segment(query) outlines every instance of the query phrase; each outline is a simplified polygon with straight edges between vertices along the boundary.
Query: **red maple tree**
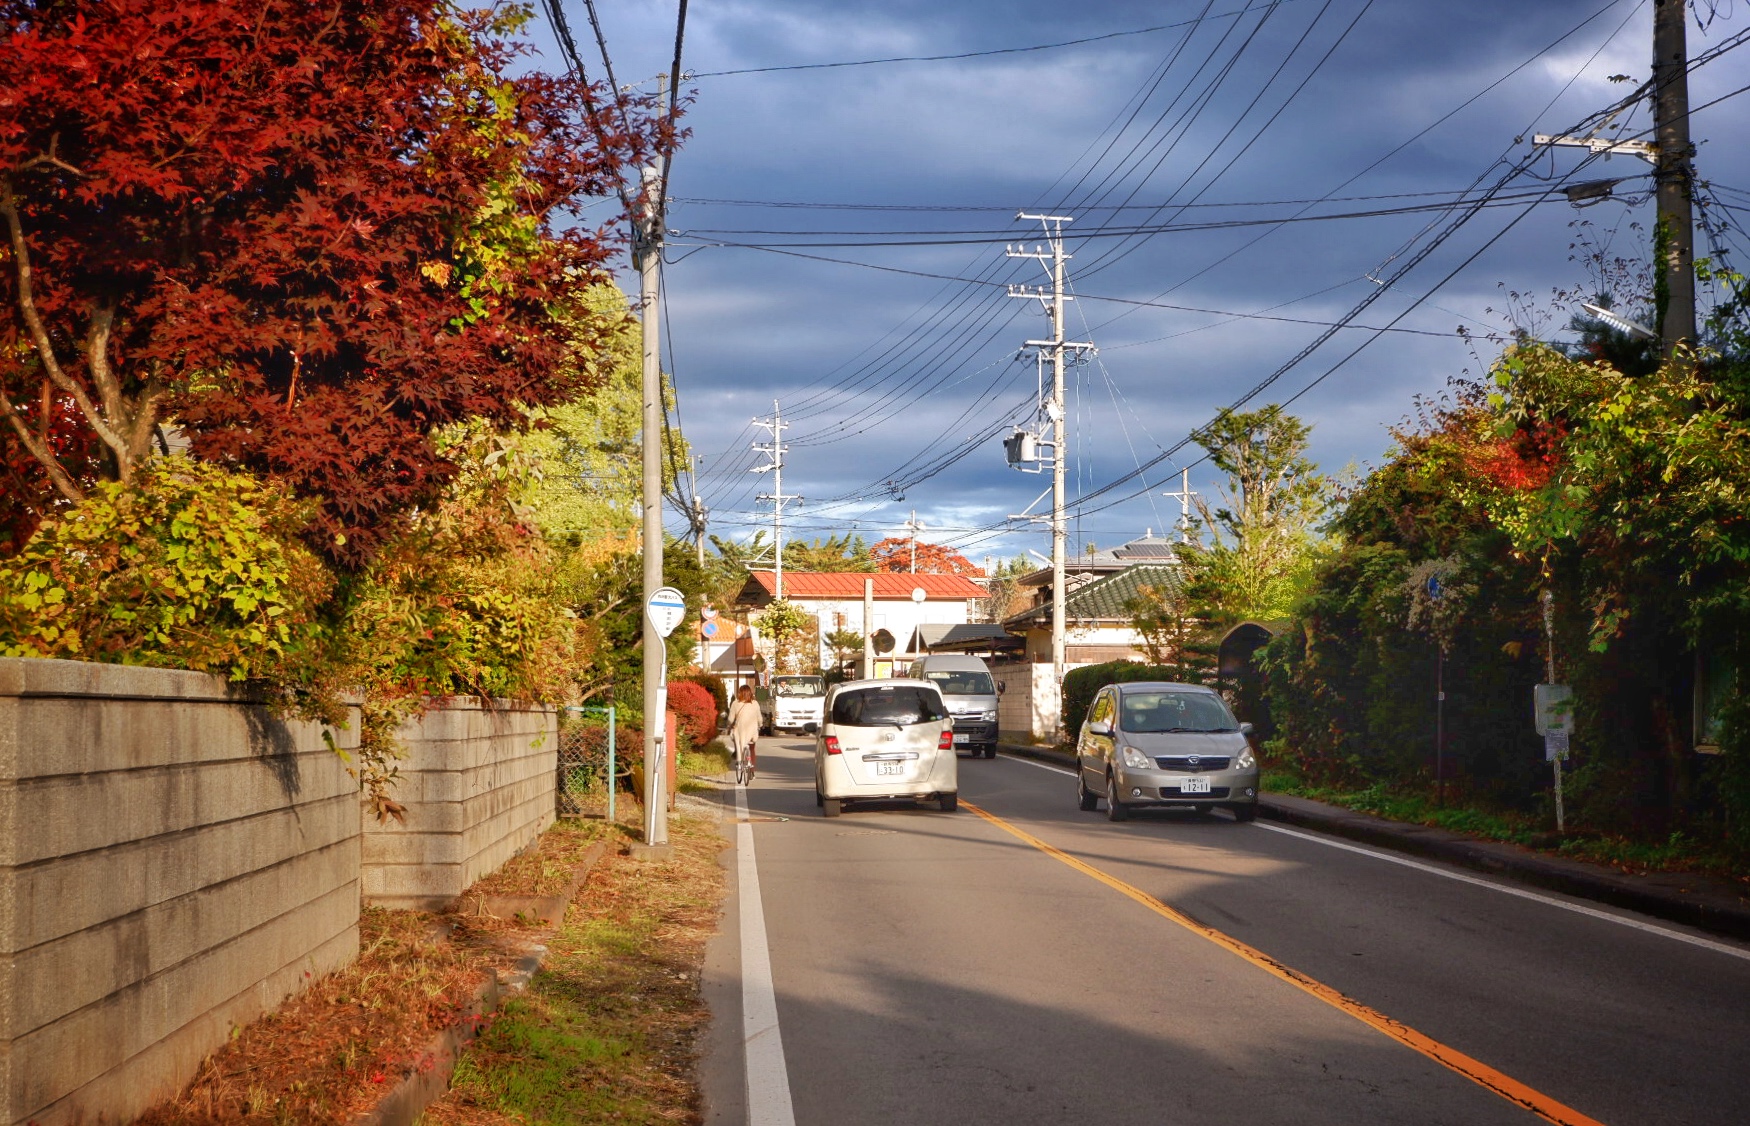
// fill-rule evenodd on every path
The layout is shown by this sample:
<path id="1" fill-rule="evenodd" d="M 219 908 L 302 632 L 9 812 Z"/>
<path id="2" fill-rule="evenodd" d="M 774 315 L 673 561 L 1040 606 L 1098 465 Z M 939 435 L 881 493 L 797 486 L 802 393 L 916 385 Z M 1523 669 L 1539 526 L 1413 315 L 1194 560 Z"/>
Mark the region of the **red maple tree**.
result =
<path id="1" fill-rule="evenodd" d="M 982 577 L 984 572 L 961 554 L 947 547 L 903 537 L 890 537 L 877 542 L 870 549 L 870 555 L 879 571 L 887 573 L 902 573 L 911 572 L 937 574 L 953 574 L 971 577 Z M 915 543 L 915 568 L 913 563 Z"/>
<path id="2" fill-rule="evenodd" d="M 434 429 L 473 416 L 515 425 L 522 405 L 556 402 L 586 390 L 591 365 L 569 362 L 610 327 L 577 315 L 572 296 L 602 278 L 610 230 L 574 223 L 583 201 L 616 193 L 624 168 L 673 143 L 673 130 L 640 98 L 615 104 L 565 78 L 510 72 L 521 50 L 512 38 L 524 12 L 467 12 L 434 0 L 0 0 L 0 345 L 0 455 L 14 475 L 35 476 L 36 494 L 77 500 L 95 475 L 127 481 L 167 431 L 181 430 L 197 456 L 278 476 L 322 503 L 314 541 L 340 562 L 357 566 L 391 530 L 396 515 L 431 498 L 453 471 L 428 440 Z"/>

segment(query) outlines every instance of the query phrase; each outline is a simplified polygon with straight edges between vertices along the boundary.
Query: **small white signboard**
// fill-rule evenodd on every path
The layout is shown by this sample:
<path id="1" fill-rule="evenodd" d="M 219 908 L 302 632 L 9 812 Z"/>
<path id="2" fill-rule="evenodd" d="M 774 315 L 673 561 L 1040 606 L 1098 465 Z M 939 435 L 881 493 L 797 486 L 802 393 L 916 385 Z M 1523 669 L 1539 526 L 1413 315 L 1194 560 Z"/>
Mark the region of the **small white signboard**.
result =
<path id="1" fill-rule="evenodd" d="M 662 587 L 652 593 L 647 602 L 647 615 L 661 636 L 668 637 L 683 619 L 686 610 L 684 595 L 677 589 L 670 587 Z"/>
<path id="2" fill-rule="evenodd" d="M 1566 685 L 1540 684 L 1534 687 L 1534 707 L 1535 727 L 1538 734 L 1543 735 L 1557 734 L 1568 735 L 1574 731 L 1574 704 L 1572 688 Z"/>

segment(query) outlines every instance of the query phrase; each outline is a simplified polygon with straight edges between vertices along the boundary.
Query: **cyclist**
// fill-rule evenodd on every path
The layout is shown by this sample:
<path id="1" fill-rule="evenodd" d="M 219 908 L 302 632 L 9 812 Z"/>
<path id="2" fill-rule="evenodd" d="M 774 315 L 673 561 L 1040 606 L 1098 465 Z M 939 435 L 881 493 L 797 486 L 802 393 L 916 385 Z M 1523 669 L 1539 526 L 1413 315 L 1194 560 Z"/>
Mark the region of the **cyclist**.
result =
<path id="1" fill-rule="evenodd" d="M 728 715 L 728 739 L 731 747 L 737 783 L 745 784 L 753 779 L 755 767 L 755 747 L 761 723 L 760 711 L 750 685 L 743 684 L 736 689 L 735 698 L 730 705 Z"/>

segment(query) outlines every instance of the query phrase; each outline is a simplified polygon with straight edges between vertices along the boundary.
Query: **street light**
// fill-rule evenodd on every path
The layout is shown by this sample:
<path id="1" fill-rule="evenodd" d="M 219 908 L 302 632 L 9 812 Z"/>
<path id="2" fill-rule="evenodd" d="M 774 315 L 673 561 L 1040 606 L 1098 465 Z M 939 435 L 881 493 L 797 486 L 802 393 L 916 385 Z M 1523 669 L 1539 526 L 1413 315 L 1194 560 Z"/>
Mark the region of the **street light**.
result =
<path id="1" fill-rule="evenodd" d="M 1620 331 L 1648 339 L 1658 339 L 1658 333 L 1636 322 L 1623 317 L 1604 306 L 1592 303 L 1582 303 L 1581 308 L 1595 318 Z"/>

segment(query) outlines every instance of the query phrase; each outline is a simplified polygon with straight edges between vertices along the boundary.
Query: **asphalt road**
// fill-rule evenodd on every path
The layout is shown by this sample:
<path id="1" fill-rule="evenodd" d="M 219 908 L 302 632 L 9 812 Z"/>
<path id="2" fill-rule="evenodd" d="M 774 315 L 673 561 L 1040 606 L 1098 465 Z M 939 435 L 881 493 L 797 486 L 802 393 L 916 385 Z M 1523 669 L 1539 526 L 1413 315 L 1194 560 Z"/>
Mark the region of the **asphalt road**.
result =
<path id="1" fill-rule="evenodd" d="M 773 1126 L 827 1124 L 1135 1123 L 1454 1124 L 1725 1124 L 1750 1122 L 1750 950 L 1617 910 L 1525 890 L 1291 829 L 1178 812 L 1136 815 L 1124 825 L 1075 809 L 1072 776 L 1022 759 L 960 760 L 961 799 L 1001 820 L 896 802 L 823 819 L 813 803 L 811 743 L 763 739 L 759 777 L 744 796 L 756 868 L 740 865 L 725 925 L 705 968 L 713 1024 L 703 1068 L 709 1122 Z M 742 978 L 749 960 L 737 913 L 756 869 L 777 1025 L 743 1044 Z"/>

